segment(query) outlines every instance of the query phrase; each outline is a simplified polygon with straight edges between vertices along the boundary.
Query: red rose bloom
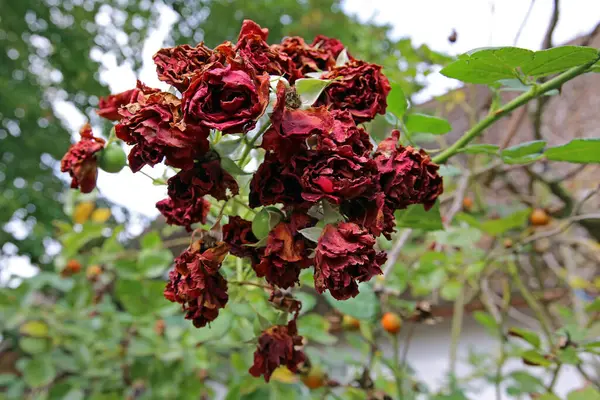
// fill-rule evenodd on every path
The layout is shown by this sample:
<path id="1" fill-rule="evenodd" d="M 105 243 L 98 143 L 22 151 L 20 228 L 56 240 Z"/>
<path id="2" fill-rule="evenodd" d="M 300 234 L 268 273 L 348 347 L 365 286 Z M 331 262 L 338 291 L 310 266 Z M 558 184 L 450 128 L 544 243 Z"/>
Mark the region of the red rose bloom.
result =
<path id="1" fill-rule="evenodd" d="M 140 82 L 138 82 L 138 87 L 143 87 L 142 90 L 136 88 L 113 95 L 110 95 L 106 97 L 101 97 L 99 101 L 99 108 L 96 112 L 99 116 L 112 121 L 116 121 L 120 120 L 122 116 L 118 113 L 120 108 L 127 105 L 138 101 L 138 96 L 145 93 L 147 94 L 160 92 L 159 90 L 150 88 L 144 85 Z"/>
<path id="2" fill-rule="evenodd" d="M 284 364 L 291 372 L 297 372 L 300 364 L 306 362 L 306 356 L 301 350 L 297 350 L 296 346 L 302 346 L 302 337 L 298 335 L 295 319 L 285 325 L 276 325 L 262 332 L 258 340 L 257 348 L 254 354 L 254 361 L 252 366 L 249 370 L 250 374 L 256 377 L 263 375 L 266 382 L 269 382 L 271 376 L 274 370 Z"/>
<path id="3" fill-rule="evenodd" d="M 104 139 L 93 136 L 91 128 L 89 124 L 85 124 L 80 130 L 81 140 L 71 146 L 61 160 L 61 172 L 68 172 L 72 178 L 71 184 L 71 188 L 80 188 L 81 193 L 89 193 L 96 187 L 97 173 L 97 159 L 95 154 L 103 149 L 105 143 Z"/>
<path id="4" fill-rule="evenodd" d="M 337 67 L 323 75 L 322 79 L 329 79 L 334 80 L 325 89 L 316 104 L 328 106 L 332 109 L 349 110 L 357 124 L 370 121 L 378 114 L 385 114 L 387 104 L 386 100 L 391 88 L 388 80 L 381 71 L 381 66 L 356 60 L 343 66 Z"/>
<path id="5" fill-rule="evenodd" d="M 195 327 L 201 328 L 218 317 L 219 309 L 224 308 L 228 300 L 227 287 L 227 282 L 219 272 L 221 264 L 228 251 L 228 247 L 224 242 L 216 243 L 214 247 L 205 247 L 205 243 L 199 240 L 175 259 L 175 268 L 169 274 L 169 280 L 164 292 L 164 297 L 172 302 L 177 302 L 183 305 L 183 309 L 186 313 L 185 318 L 192 320 Z"/>
<path id="6" fill-rule="evenodd" d="M 296 161 L 299 157 L 292 159 L 289 163 L 285 164 L 279 161 L 275 153 L 267 153 L 263 162 L 254 174 L 250 183 L 249 206 L 253 208 L 260 206 L 270 205 L 279 203 L 287 205 L 300 205 L 306 202 L 301 197 L 302 189 L 299 176 L 296 171 Z"/>
<path id="7" fill-rule="evenodd" d="M 306 243 L 302 235 L 298 233 L 298 230 L 305 228 L 314 224 L 314 220 L 304 213 L 294 213 L 291 217 L 290 222 L 280 222 L 269 234 L 266 245 L 260 259 L 260 262 L 253 267 L 258 277 L 264 277 L 268 283 L 285 289 L 294 286 L 298 281 L 299 275 L 302 269 L 308 267 L 312 264 L 312 260 L 308 256 Z"/>
<path id="8" fill-rule="evenodd" d="M 196 73 L 217 56 L 213 56 L 213 51 L 207 47 L 203 43 L 199 43 L 196 47 L 192 47 L 186 44 L 170 48 L 162 48 L 152 57 L 156 65 L 159 79 L 175 87 L 182 93 L 186 90 L 192 77 Z"/>
<path id="9" fill-rule="evenodd" d="M 374 193 L 366 193 L 360 197 L 343 202 L 340 209 L 343 214 L 347 217 L 349 222 L 353 222 L 363 227 L 376 237 L 382 234 L 388 239 L 391 239 L 391 235 L 395 230 L 395 218 L 392 210 L 385 201 L 385 194 L 379 190 Z"/>
<path id="10" fill-rule="evenodd" d="M 349 157 L 354 156 L 365 157 L 369 157 L 373 147 L 371 143 L 369 134 L 362 128 L 356 126 L 351 114 L 347 111 L 334 111 L 330 113 L 334 119 L 332 129 L 317 136 L 317 144 L 316 149 L 321 152 L 330 151 Z"/>
<path id="11" fill-rule="evenodd" d="M 188 168 L 192 166 L 194 159 L 208 150 L 208 129 L 187 126 L 181 121 L 180 110 L 181 101 L 175 96 L 164 92 L 157 92 L 153 89 L 146 91 L 143 85 L 137 87 L 143 92 L 138 97 L 138 102 L 127 105 L 119 110 L 122 117 L 121 121 L 115 128 L 116 136 L 134 147 L 128 156 L 131 170 L 135 173 L 146 164 L 152 166 L 162 159 L 161 154 L 166 158 L 166 164 L 178 168 Z"/>
<path id="12" fill-rule="evenodd" d="M 375 238 L 365 230 L 355 223 L 343 222 L 336 227 L 332 225 L 326 225 L 317 244 L 315 263 L 315 288 L 320 294 L 328 289 L 333 297 L 339 300 L 343 300 L 356 296 L 359 292 L 357 282 L 369 281 L 375 275 L 382 273 L 380 267 L 385 262 L 386 256 L 384 252 L 377 253 L 374 249 Z"/>
<path id="13" fill-rule="evenodd" d="M 183 110 L 186 123 L 220 130 L 224 133 L 235 133 L 246 132 L 254 128 L 258 119 L 262 116 L 266 109 L 269 99 L 269 74 L 257 75 L 253 69 L 241 64 L 233 62 L 225 67 L 217 63 L 197 74 L 183 96 Z"/>
<path id="14" fill-rule="evenodd" d="M 280 81 L 277 86 L 277 100 L 271 118 L 272 125 L 264 134 L 261 147 L 268 151 L 274 152 L 281 161 L 286 161 L 301 149 L 306 149 L 306 139 L 313 135 L 320 136 L 328 132 L 333 128 L 334 120 L 332 114 L 327 111 L 324 107 L 316 108 L 312 108 L 304 110 L 296 108 L 288 107 L 286 103 L 287 95 L 291 89 L 286 88 L 285 84 Z"/>
<path id="15" fill-rule="evenodd" d="M 328 37 L 323 35 L 317 35 L 313 41 L 311 47 L 320 49 L 330 54 L 335 61 L 339 55 L 344 49 L 345 47 L 342 42 L 337 39 Z M 349 53 L 347 57 L 351 60 L 355 60 Z"/>
<path id="16" fill-rule="evenodd" d="M 229 190 L 232 196 L 238 194 L 239 190 L 236 180 L 226 171 L 221 166 L 219 158 L 215 159 L 206 159 L 196 162 L 192 168 L 180 171 L 168 180 L 168 191 L 169 197 L 178 202 L 193 204 L 200 198 L 206 195 L 210 195 L 218 200 L 225 200 L 229 197 L 226 190 Z M 215 153 L 207 153 L 210 156 Z"/>
<path id="17" fill-rule="evenodd" d="M 258 241 L 252 231 L 252 222 L 245 220 L 238 216 L 229 216 L 229 222 L 223 226 L 222 230 L 223 234 L 223 241 L 230 246 L 230 253 L 235 256 L 242 258 L 246 257 L 250 258 L 254 261 L 258 262 L 258 249 L 247 245 L 257 243 Z"/>
<path id="18" fill-rule="evenodd" d="M 326 71 L 332 69 L 335 65 L 336 60 L 332 53 L 324 49 L 310 46 L 300 37 L 288 37 L 283 39 L 280 45 L 271 46 L 277 51 L 287 54 L 291 59 L 294 66 L 297 71 L 296 78 L 300 78 L 311 72 Z M 294 83 L 292 79 L 290 82 Z"/>
<path id="19" fill-rule="evenodd" d="M 275 50 L 268 45 L 266 41 L 268 37 L 268 29 L 262 28 L 256 23 L 250 20 L 244 20 L 241 29 L 235 50 L 245 62 L 254 67 L 258 73 L 266 72 L 270 75 L 286 76 L 287 79 L 291 76 L 288 72 L 294 67 L 287 55 Z"/>
<path id="20" fill-rule="evenodd" d="M 365 157 L 344 156 L 339 154 L 326 152 L 310 152 L 310 159 L 302 169 L 295 169 L 301 172 L 300 180 L 302 187 L 302 199 L 314 203 L 322 199 L 326 199 L 334 204 L 340 204 L 344 200 L 355 198 L 376 188 L 377 173 L 374 161 Z"/>
<path id="21" fill-rule="evenodd" d="M 157 208 L 166 219 L 166 222 L 171 225 L 184 226 L 188 232 L 192 232 L 191 225 L 198 222 L 205 223 L 210 207 L 210 202 L 202 198 L 198 199 L 194 203 L 177 201 L 170 198 L 167 198 L 156 203 Z"/>
<path id="22" fill-rule="evenodd" d="M 382 141 L 377 148 L 374 158 L 381 176 L 380 181 L 382 189 L 386 195 L 386 201 L 392 209 L 402 209 L 412 204 L 423 204 L 427 211 L 431 208 L 439 195 L 443 192 L 443 181 L 438 172 L 439 166 L 433 163 L 427 153 L 422 149 L 418 151 L 410 147 L 404 147 L 398 144 L 400 134 L 399 130 L 394 130 L 389 138 Z"/>

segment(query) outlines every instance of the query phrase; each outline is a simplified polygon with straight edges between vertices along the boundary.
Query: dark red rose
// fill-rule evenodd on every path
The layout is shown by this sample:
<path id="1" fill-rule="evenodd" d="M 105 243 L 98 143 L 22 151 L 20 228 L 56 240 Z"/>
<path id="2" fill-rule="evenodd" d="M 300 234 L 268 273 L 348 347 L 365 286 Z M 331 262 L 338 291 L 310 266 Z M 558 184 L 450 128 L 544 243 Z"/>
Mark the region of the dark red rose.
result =
<path id="1" fill-rule="evenodd" d="M 254 361 L 249 373 L 255 377 L 263 375 L 266 382 L 269 382 L 271 376 L 274 370 L 283 365 L 293 372 L 297 372 L 299 365 L 306 361 L 306 357 L 303 351 L 295 348 L 302 345 L 302 337 L 298 335 L 296 321 L 292 320 L 286 325 L 279 325 L 273 326 L 262 332 L 258 340 L 257 348 L 254 354 Z"/>
<path id="2" fill-rule="evenodd" d="M 254 174 L 250 183 L 249 204 L 252 208 L 280 203 L 287 205 L 299 205 L 305 203 L 301 196 L 302 188 L 298 174 L 296 171 L 296 164 L 294 160 L 286 164 L 279 161 L 277 155 L 273 153 L 267 153 L 263 162 Z"/>
<path id="3" fill-rule="evenodd" d="M 321 294 L 327 289 L 335 299 L 344 300 L 356 296 L 359 292 L 357 282 L 363 282 L 368 281 L 374 276 L 382 273 L 380 266 L 385 262 L 386 256 L 384 252 L 376 252 L 373 247 L 376 241 L 372 235 L 355 223 L 343 222 L 336 227 L 332 225 L 326 225 L 317 244 L 315 263 L 315 288 Z"/>
<path id="4" fill-rule="evenodd" d="M 293 286 L 297 283 L 301 270 L 308 267 L 312 264 L 312 260 L 308 256 L 308 249 L 305 240 L 298 230 L 314 225 L 314 221 L 304 213 L 294 213 L 291 218 L 290 222 L 280 222 L 268 235 L 266 246 L 262 251 L 260 262 L 252 266 L 259 277 L 264 277 L 268 283 L 285 289 Z"/>
<path id="5" fill-rule="evenodd" d="M 223 241 L 229 245 L 231 254 L 237 257 L 244 258 L 244 257 L 251 258 L 252 261 L 258 262 L 258 252 L 257 248 L 246 245 L 258 243 L 258 240 L 252 232 L 252 222 L 245 220 L 238 216 L 229 216 L 229 222 L 223 226 L 222 230 L 223 234 Z"/>
<path id="6" fill-rule="evenodd" d="M 330 151 L 349 157 L 354 156 L 365 157 L 369 157 L 373 147 L 371 143 L 369 134 L 362 128 L 356 126 L 351 114 L 347 111 L 336 111 L 329 113 L 335 118 L 331 131 L 325 131 L 317 136 L 317 144 L 316 149 L 321 152 Z"/>
<path id="7" fill-rule="evenodd" d="M 122 107 L 132 103 L 137 103 L 139 94 L 140 95 L 160 92 L 159 90 L 150 88 L 138 81 L 138 87 L 113 95 L 110 95 L 106 97 L 101 97 L 99 101 L 98 109 L 96 112 L 99 116 L 112 121 L 119 121 L 122 117 L 119 113 L 119 109 Z M 139 87 L 143 87 L 143 91 L 137 88 Z"/>
<path id="8" fill-rule="evenodd" d="M 277 51 L 287 54 L 291 59 L 294 66 L 297 71 L 296 77 L 300 78 L 310 72 L 327 71 L 331 69 L 335 66 L 336 60 L 332 53 L 327 50 L 308 45 L 301 37 L 285 37 L 280 45 L 271 46 Z M 294 79 L 291 79 L 292 84 Z"/>
<path id="9" fill-rule="evenodd" d="M 242 63 L 233 62 L 230 59 L 230 63 L 225 67 L 219 63 L 215 63 L 197 74 L 183 96 L 183 110 L 186 123 L 220 130 L 224 133 L 234 133 L 247 132 L 255 127 L 257 121 L 265 112 L 269 99 L 269 74 L 257 75 L 254 70 Z"/>
<path id="10" fill-rule="evenodd" d="M 342 42 L 337 39 L 328 37 L 323 35 L 317 35 L 313 41 L 311 45 L 313 48 L 317 48 L 325 51 L 330 54 L 334 61 L 344 49 L 345 47 Z M 354 60 L 354 58 L 348 54 L 349 60 Z"/>
<path id="11" fill-rule="evenodd" d="M 175 201 L 171 198 L 167 198 L 156 203 L 157 208 L 166 219 L 167 223 L 171 225 L 176 225 L 185 227 L 188 232 L 191 232 L 191 225 L 198 222 L 202 223 L 206 223 L 206 219 L 210 208 L 210 202 L 202 198 L 198 199 L 193 203 Z"/>
<path id="12" fill-rule="evenodd" d="M 324 199 L 339 205 L 344 200 L 355 198 L 374 190 L 377 186 L 377 172 L 375 164 L 371 159 L 365 157 L 345 156 L 335 153 L 311 151 L 309 160 L 303 169 L 297 168 L 296 171 L 301 171 L 302 199 L 314 203 Z"/>
<path id="13" fill-rule="evenodd" d="M 166 164 L 178 168 L 189 168 L 193 165 L 194 159 L 206 152 L 209 146 L 207 138 L 209 133 L 208 129 L 191 126 L 187 126 L 181 119 L 180 100 L 174 95 L 163 92 L 156 92 L 153 88 L 148 92 L 142 87 L 138 86 L 141 92 L 136 103 L 132 103 L 120 109 L 121 121 L 115 128 L 116 136 L 134 147 L 129 156 L 130 167 L 135 173 L 146 164 L 152 166 L 159 162 L 161 153 L 166 159 Z"/>
<path id="14" fill-rule="evenodd" d="M 61 160 L 61 172 L 69 172 L 72 179 L 71 184 L 71 188 L 80 188 L 81 193 L 89 193 L 96 187 L 97 173 L 97 158 L 95 154 L 103 149 L 105 143 L 104 139 L 93 136 L 91 128 L 89 124 L 85 124 L 80 130 L 81 140 L 71 146 Z"/>
<path id="15" fill-rule="evenodd" d="M 180 171 L 168 180 L 168 194 L 174 201 L 192 204 L 205 195 L 209 195 L 218 200 L 225 200 L 229 197 L 227 191 L 229 190 L 231 195 L 237 195 L 239 191 L 238 185 L 235 179 L 226 171 L 221 166 L 219 158 L 205 159 L 197 161 L 192 168 Z M 207 157 L 212 157 L 213 153 L 207 153 Z"/>
<path id="16" fill-rule="evenodd" d="M 392 210 L 385 201 L 385 193 L 378 191 L 373 193 L 365 193 L 363 196 L 343 202 L 341 206 L 341 212 L 347 217 L 349 222 L 353 222 L 363 227 L 376 237 L 382 234 L 388 239 L 391 239 L 391 235 L 395 230 L 395 218 Z"/>
<path id="17" fill-rule="evenodd" d="M 285 76 L 287 79 L 291 77 L 288 71 L 291 71 L 293 67 L 291 60 L 286 54 L 275 50 L 268 45 L 266 41 L 268 37 L 268 29 L 262 28 L 256 23 L 250 20 L 244 20 L 241 29 L 235 50 L 245 62 L 254 67 L 258 73 L 266 72 L 270 75 Z"/>
<path id="18" fill-rule="evenodd" d="M 284 83 L 280 81 L 277 86 L 277 100 L 271 118 L 272 125 L 264 134 L 261 147 L 268 151 L 275 153 L 280 160 L 285 162 L 293 155 L 299 152 L 299 150 L 307 148 L 305 141 L 312 135 L 319 136 L 323 135 L 333 129 L 334 120 L 332 114 L 327 111 L 324 107 L 312 108 L 304 110 L 287 106 L 286 102 L 290 89 Z"/>
<path id="19" fill-rule="evenodd" d="M 398 144 L 400 134 L 399 130 L 394 130 L 389 138 L 382 141 L 377 148 L 374 158 L 381 176 L 380 181 L 382 189 L 386 195 L 386 201 L 393 210 L 402 209 L 412 204 L 423 204 L 427 211 L 434 205 L 437 198 L 443 191 L 443 181 L 438 172 L 439 166 L 433 163 L 427 153 L 422 149 L 418 151 L 410 147 L 404 147 Z"/>
<path id="20" fill-rule="evenodd" d="M 381 66 L 356 60 L 350 62 L 343 66 L 335 67 L 321 78 L 334 80 L 325 89 L 316 104 L 329 106 L 331 109 L 346 110 L 350 111 L 356 123 L 371 121 L 377 114 L 385 114 L 387 105 L 386 98 L 391 89 L 388 79 L 381 73 Z"/>
<path id="21" fill-rule="evenodd" d="M 169 280 L 164 292 L 164 297 L 172 302 L 177 302 L 183 305 L 183 309 L 186 313 L 185 318 L 192 320 L 195 327 L 199 328 L 216 319 L 221 308 L 225 307 L 228 300 L 227 282 L 219 271 L 222 262 L 228 251 L 228 245 L 222 242 L 217 243 L 212 247 L 208 247 L 206 243 L 199 240 L 175 259 L 175 268 L 169 273 Z"/>
<path id="22" fill-rule="evenodd" d="M 215 57 L 212 50 L 207 47 L 201 42 L 196 47 L 192 47 L 186 44 L 170 48 L 164 48 L 159 50 L 153 57 L 157 70 L 158 78 L 163 81 L 175 87 L 182 93 L 186 90 L 189 85 L 191 78 L 208 63 L 212 61 Z"/>

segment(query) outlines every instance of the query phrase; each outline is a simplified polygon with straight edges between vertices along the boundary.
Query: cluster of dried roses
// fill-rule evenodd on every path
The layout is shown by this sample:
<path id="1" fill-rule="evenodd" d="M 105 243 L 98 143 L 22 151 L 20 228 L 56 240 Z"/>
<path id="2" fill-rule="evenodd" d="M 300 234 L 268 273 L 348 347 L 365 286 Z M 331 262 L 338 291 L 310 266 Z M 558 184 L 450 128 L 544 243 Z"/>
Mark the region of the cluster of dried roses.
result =
<path id="1" fill-rule="evenodd" d="M 196 327 L 202 327 L 215 319 L 228 300 L 227 282 L 218 270 L 227 253 L 249 259 L 255 272 L 272 286 L 287 289 L 297 284 L 301 270 L 313 266 L 316 290 L 321 293 L 328 290 L 335 299 L 343 300 L 358 295 L 358 284 L 380 273 L 386 254 L 375 251 L 376 236 L 383 235 L 389 238 L 395 227 L 394 211 L 416 203 L 430 208 L 442 191 L 442 181 L 426 153 L 399 145 L 399 132 L 395 131 L 373 151 L 370 135 L 357 125 L 385 112 L 390 86 L 380 67 L 348 56 L 344 65 L 336 65 L 336 60 L 345 47 L 338 40 L 319 36 L 309 45 L 300 37 L 285 38 L 280 45 L 267 45 L 267 31 L 248 19 L 243 24 L 237 44 L 226 42 L 212 50 L 200 44 L 193 48 L 186 45 L 161 50 L 154 56 L 159 78 L 180 90 L 181 97 L 138 84 L 137 88 L 101 100 L 99 115 L 118 122 L 115 135 L 133 147 L 128 157 L 130 167 L 134 172 L 161 162 L 181 170 L 168 181 L 168 198 L 156 204 L 169 223 L 189 228 L 192 224 L 205 221 L 210 204 L 205 195 L 221 201 L 239 192 L 237 180 L 222 168 L 219 156 L 211 150 L 208 139 L 210 130 L 220 130 L 223 134 L 248 133 L 266 112 L 270 99 L 271 76 L 281 76 L 276 88 L 273 109 L 260 146 L 266 151 L 264 161 L 253 175 L 250 185 L 249 207 L 281 205 L 282 220 L 271 230 L 262 244 L 253 233 L 251 222 L 232 215 L 222 231 L 223 241 L 199 240 L 176 259 L 165 293 L 167 299 L 180 303 Z M 275 368 L 284 364 L 293 372 L 305 356 L 297 347 L 301 341 L 294 318 L 287 326 L 279 325 L 265 330 L 259 339 L 251 374 L 268 379 Z M 94 152 L 103 147 L 87 132 L 79 144 L 74 145 L 63 161 L 63 169 L 72 172 L 74 187 L 79 183 L 84 192 L 95 178 L 80 169 L 91 169 Z M 302 109 L 293 83 L 314 72 L 322 72 L 321 79 L 332 80 L 311 107 Z M 325 225 L 316 244 L 299 231 L 319 224 L 319 213 L 325 206 L 337 210 L 340 220 Z"/>

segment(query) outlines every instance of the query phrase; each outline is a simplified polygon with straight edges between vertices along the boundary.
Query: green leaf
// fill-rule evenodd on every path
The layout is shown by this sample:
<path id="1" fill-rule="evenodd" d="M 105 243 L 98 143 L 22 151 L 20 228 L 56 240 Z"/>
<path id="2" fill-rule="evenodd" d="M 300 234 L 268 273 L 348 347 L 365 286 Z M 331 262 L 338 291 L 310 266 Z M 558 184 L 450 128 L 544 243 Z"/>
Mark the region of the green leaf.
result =
<path id="1" fill-rule="evenodd" d="M 519 144 L 502 150 L 500 154 L 504 162 L 508 164 L 522 164 L 529 163 L 541 158 L 546 142 L 542 140 L 537 140 Z"/>
<path id="2" fill-rule="evenodd" d="M 568 347 L 564 349 L 559 351 L 557 355 L 559 361 L 565 364 L 573 365 L 577 365 L 581 364 L 581 360 L 578 355 L 576 349 L 572 347 Z"/>
<path id="3" fill-rule="evenodd" d="M 394 82 L 390 82 L 391 91 L 388 95 L 387 100 L 387 111 L 390 112 L 398 118 L 401 119 L 406 111 L 408 107 L 408 102 L 402 89 L 400 85 Z"/>
<path id="4" fill-rule="evenodd" d="M 540 348 L 541 342 L 540 338 L 538 334 L 532 331 L 521 328 L 515 327 L 509 328 L 508 335 L 511 336 L 516 337 L 524 340 L 532 345 L 536 348 Z"/>
<path id="5" fill-rule="evenodd" d="M 563 46 L 534 52 L 533 58 L 528 63 L 521 65 L 521 69 L 524 74 L 528 76 L 541 77 L 561 72 L 573 67 L 586 64 L 591 62 L 598 57 L 598 50 L 591 47 L 575 46 Z"/>
<path id="6" fill-rule="evenodd" d="M 220 156 L 221 160 L 231 158 L 231 155 L 235 153 L 238 149 L 242 141 L 242 135 L 228 134 L 222 137 L 216 144 L 212 146 L 212 149 L 216 151 Z"/>
<path id="7" fill-rule="evenodd" d="M 305 228 L 298 231 L 300 233 L 307 239 L 313 241 L 313 242 L 318 243 L 320 237 L 323 230 L 323 228 L 319 227 L 308 227 L 310 228 Z"/>
<path id="8" fill-rule="evenodd" d="M 49 344 L 49 340 L 44 338 L 22 337 L 19 341 L 19 345 L 24 352 L 31 354 L 38 354 L 43 353 L 49 350 L 50 348 Z"/>
<path id="9" fill-rule="evenodd" d="M 545 393 L 536 398 L 536 400 L 561 400 L 559 397 L 553 394 L 549 393 Z"/>
<path id="10" fill-rule="evenodd" d="M 140 251 L 137 264 L 140 271 L 143 271 L 146 277 L 153 278 L 161 276 L 170 266 L 173 262 L 173 256 L 170 250 L 164 249 L 144 249 Z"/>
<path id="11" fill-rule="evenodd" d="M 498 154 L 499 146 L 491 144 L 474 144 L 465 147 L 459 150 L 458 152 L 473 154 Z"/>
<path id="12" fill-rule="evenodd" d="M 414 133 L 429 133 L 438 135 L 450 132 L 452 128 L 449 122 L 445 119 L 423 114 L 414 113 L 406 116 L 405 119 L 405 125 L 409 132 Z"/>
<path id="13" fill-rule="evenodd" d="M 473 316 L 477 322 L 479 322 L 482 326 L 486 328 L 490 334 L 494 336 L 498 336 L 499 332 L 499 325 L 491 314 L 485 312 L 479 311 L 474 311 Z"/>
<path id="14" fill-rule="evenodd" d="M 56 375 L 56 371 L 50 358 L 45 356 L 39 356 L 28 361 L 23 370 L 23 377 L 27 385 L 31 387 L 37 387 L 46 385 L 52 382 Z"/>
<path id="15" fill-rule="evenodd" d="M 247 172 L 241 169 L 232 159 L 228 158 L 222 158 L 221 161 L 221 167 L 232 175 L 235 176 L 251 175 L 252 173 L 251 172 Z"/>
<path id="16" fill-rule="evenodd" d="M 15 375 L 11 374 L 1 373 L 0 376 L 0 387 L 8 386 L 10 384 L 15 381 L 16 377 Z"/>
<path id="17" fill-rule="evenodd" d="M 540 353 L 536 350 L 530 349 L 532 350 L 526 350 L 521 353 L 521 357 L 526 361 L 534 366 L 548 367 L 552 365 L 552 362 L 547 359 Z"/>
<path id="18" fill-rule="evenodd" d="M 437 231 L 432 233 L 435 241 L 441 245 L 445 245 L 459 247 L 471 247 L 481 239 L 482 234 L 480 230 L 470 227 L 454 227 L 454 226 L 442 231 Z"/>
<path id="19" fill-rule="evenodd" d="M 442 298 L 448 301 L 452 301 L 456 299 L 460 293 L 462 289 L 463 285 L 458 280 L 452 279 L 444 283 L 441 288 L 440 294 Z"/>
<path id="20" fill-rule="evenodd" d="M 495 236 L 501 235 L 513 229 L 520 228 L 526 224 L 531 213 L 531 208 L 517 211 L 507 217 L 491 220 L 487 220 L 478 224 L 479 228 L 490 235 Z M 461 214 L 461 219 L 466 218 L 466 214 Z"/>
<path id="21" fill-rule="evenodd" d="M 329 304 L 344 314 L 349 315 L 355 318 L 363 320 L 372 320 L 378 315 L 380 307 L 379 301 L 372 287 L 366 283 L 359 283 L 359 294 L 355 297 L 341 301 L 334 299 L 329 293 L 325 293 L 323 296 Z"/>
<path id="22" fill-rule="evenodd" d="M 600 400 L 600 392 L 593 387 L 590 386 L 585 388 L 570 392 L 567 396 L 567 400 Z"/>
<path id="23" fill-rule="evenodd" d="M 259 211 L 255 216 L 252 222 L 252 231 L 255 236 L 260 240 L 268 237 L 270 231 L 282 220 L 283 216 L 280 210 L 274 207 L 266 207 Z"/>
<path id="24" fill-rule="evenodd" d="M 323 215 L 323 220 L 325 224 L 334 224 L 341 221 L 344 221 L 344 218 L 339 211 L 337 207 L 334 206 L 326 200 L 322 201 L 323 212 L 324 216 Z"/>
<path id="25" fill-rule="evenodd" d="M 395 211 L 396 223 L 397 227 L 405 227 L 419 229 L 426 231 L 442 230 L 443 228 L 439 207 L 439 201 L 436 201 L 433 207 L 429 211 L 425 211 L 424 206 L 417 204 L 409 206 L 407 209 Z"/>
<path id="26" fill-rule="evenodd" d="M 321 94 L 324 89 L 333 81 L 329 80 L 326 80 L 310 78 L 302 78 L 296 80 L 294 84 L 297 93 L 301 99 L 302 107 L 306 108 L 312 106 L 317 100 Z"/>
<path id="27" fill-rule="evenodd" d="M 328 332 L 330 323 L 322 316 L 315 313 L 311 313 L 301 317 L 298 322 L 299 335 L 306 337 L 310 341 L 314 341 L 322 344 L 329 345 L 335 344 L 337 342 L 337 338 Z"/>
<path id="28" fill-rule="evenodd" d="M 19 329 L 21 334 L 33 337 L 47 337 L 49 332 L 48 326 L 45 322 L 41 321 L 37 321 L 29 321 L 23 324 Z"/>
<path id="29" fill-rule="evenodd" d="M 554 161 L 563 161 L 575 163 L 600 163 L 600 138 L 592 138 L 588 139 L 572 139 L 569 143 L 562 145 L 548 148 L 544 154 L 547 159 Z"/>
<path id="30" fill-rule="evenodd" d="M 519 78 L 523 75 L 535 77 L 540 77 L 564 71 L 570 68 L 592 62 L 598 55 L 598 51 L 590 47 L 565 46 L 534 52 L 534 51 L 513 47 L 491 48 L 481 49 L 462 55 L 456 60 L 441 70 L 442 75 L 470 83 L 490 84 L 500 80 Z"/>
<path id="31" fill-rule="evenodd" d="M 302 307 L 300 312 L 300 316 L 301 315 L 305 314 L 313 309 L 317 303 L 317 301 L 316 297 L 308 293 L 304 292 L 298 292 L 294 294 L 294 297 L 302 303 Z"/>
<path id="32" fill-rule="evenodd" d="M 504 80 L 497 81 L 503 85 L 499 90 L 502 91 L 510 91 L 525 92 L 530 90 L 534 85 L 526 85 L 518 79 L 508 79 Z M 559 89 L 552 89 L 552 90 L 545 92 L 543 96 L 553 96 L 559 94 Z"/>
<path id="33" fill-rule="evenodd" d="M 227 334 L 231 327 L 234 320 L 234 315 L 226 309 L 220 310 L 218 318 L 217 318 L 207 326 L 199 329 L 193 329 L 191 336 L 197 344 L 199 342 L 204 342 L 212 340 L 218 340 Z"/>
<path id="34" fill-rule="evenodd" d="M 458 176 L 462 174 L 462 170 L 452 165 L 445 164 L 441 165 L 440 164 L 439 172 L 438 170 L 440 176 L 445 177 L 447 177 Z"/>
<path id="35" fill-rule="evenodd" d="M 144 235 L 141 240 L 141 247 L 144 249 L 153 249 L 160 248 L 162 244 L 162 240 L 159 233 L 155 231 L 153 231 Z"/>
<path id="36" fill-rule="evenodd" d="M 593 302 L 589 304 L 585 307 L 585 311 L 588 313 L 596 312 L 600 312 L 600 298 L 596 298 Z"/>

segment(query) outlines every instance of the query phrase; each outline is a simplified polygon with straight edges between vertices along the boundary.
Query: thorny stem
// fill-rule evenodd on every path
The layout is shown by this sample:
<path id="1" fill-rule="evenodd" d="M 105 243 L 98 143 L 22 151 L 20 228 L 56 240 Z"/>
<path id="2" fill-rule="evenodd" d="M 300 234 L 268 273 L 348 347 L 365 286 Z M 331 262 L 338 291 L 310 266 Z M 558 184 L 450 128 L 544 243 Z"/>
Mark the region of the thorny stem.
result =
<path id="1" fill-rule="evenodd" d="M 406 378 L 407 364 L 407 360 L 409 348 L 412 340 L 415 329 L 415 324 L 410 324 L 404 343 L 402 354 L 400 361 L 400 369 L 402 372 L 402 376 L 401 387 L 398 388 L 400 398 L 404 398 L 404 388 L 403 383 Z"/>
<path id="2" fill-rule="evenodd" d="M 432 159 L 434 163 L 443 163 L 455 154 L 474 139 L 483 133 L 483 131 L 498 120 L 517 108 L 525 104 L 531 100 L 551 90 L 559 88 L 562 84 L 586 72 L 588 68 L 600 59 L 600 55 L 589 63 L 572 68 L 566 71 L 552 79 L 539 85 L 533 87 L 529 90 L 506 104 L 501 108 L 489 114 L 470 129 L 463 134 L 456 142 Z"/>

